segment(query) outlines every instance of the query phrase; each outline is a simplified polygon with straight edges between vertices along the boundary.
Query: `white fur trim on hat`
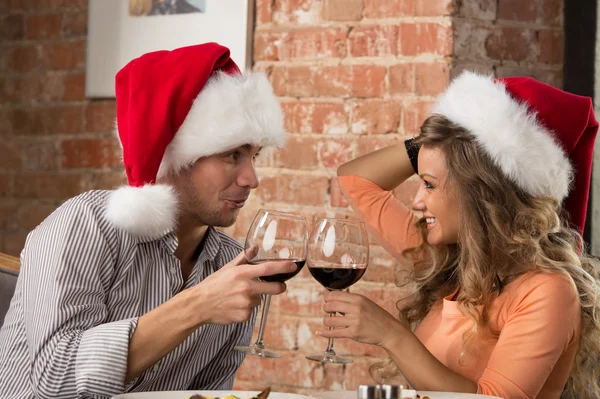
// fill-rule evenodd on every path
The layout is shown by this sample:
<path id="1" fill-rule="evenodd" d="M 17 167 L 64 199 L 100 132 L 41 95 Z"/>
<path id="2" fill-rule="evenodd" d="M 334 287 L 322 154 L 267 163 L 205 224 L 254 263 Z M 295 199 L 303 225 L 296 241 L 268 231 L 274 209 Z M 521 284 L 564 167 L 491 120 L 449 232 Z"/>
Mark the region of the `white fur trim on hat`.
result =
<path id="1" fill-rule="evenodd" d="M 470 131 L 500 169 L 523 190 L 535 196 L 553 197 L 561 201 L 567 196 L 573 173 L 572 168 L 565 153 L 555 141 L 553 134 L 538 121 L 534 110 L 529 109 L 526 103 L 521 102 L 511 96 L 502 82 L 494 81 L 491 77 L 479 75 L 472 72 L 464 72 L 453 80 L 448 89 L 440 95 L 432 111 L 445 117 Z"/>
<path id="2" fill-rule="evenodd" d="M 283 125 L 283 113 L 279 103 L 265 74 L 261 72 L 255 73 L 231 75 L 220 72 L 211 77 L 194 102 L 182 125 L 166 149 L 158 173 L 158 178 L 178 172 L 181 168 L 192 164 L 201 157 L 221 153 L 241 145 L 250 144 L 262 147 L 282 147 L 285 143 L 285 133 Z"/>
<path id="3" fill-rule="evenodd" d="M 105 213 L 105 218 L 115 226 L 134 235 L 142 237 L 160 237 L 175 227 L 178 204 L 176 195 L 171 187 L 167 185 L 157 184 L 155 185 L 145 185 L 141 187 L 122 186 L 112 192 L 109 197 Z"/>

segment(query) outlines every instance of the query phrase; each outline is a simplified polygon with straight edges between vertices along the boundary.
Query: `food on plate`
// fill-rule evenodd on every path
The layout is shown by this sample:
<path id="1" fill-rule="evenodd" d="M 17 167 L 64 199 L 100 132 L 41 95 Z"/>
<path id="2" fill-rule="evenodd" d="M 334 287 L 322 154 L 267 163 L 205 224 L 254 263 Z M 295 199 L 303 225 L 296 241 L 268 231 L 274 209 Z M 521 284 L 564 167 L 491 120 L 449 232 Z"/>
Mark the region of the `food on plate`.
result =
<path id="1" fill-rule="evenodd" d="M 191 396 L 187 399 L 246 399 L 248 398 L 240 398 L 236 396 L 231 394 L 226 396 L 220 397 L 213 397 L 205 396 L 198 394 L 196 394 Z M 270 386 L 263 391 L 258 394 L 253 396 L 249 399 L 267 399 L 271 389 Z"/>

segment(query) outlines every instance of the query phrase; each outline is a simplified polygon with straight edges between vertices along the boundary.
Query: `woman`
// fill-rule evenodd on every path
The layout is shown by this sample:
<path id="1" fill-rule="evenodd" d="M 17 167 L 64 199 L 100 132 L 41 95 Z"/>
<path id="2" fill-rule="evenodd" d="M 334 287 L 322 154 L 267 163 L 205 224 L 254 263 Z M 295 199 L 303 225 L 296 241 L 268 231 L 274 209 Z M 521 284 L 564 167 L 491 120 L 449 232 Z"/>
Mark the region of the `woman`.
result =
<path id="1" fill-rule="evenodd" d="M 390 359 L 371 368 L 375 379 L 382 381 L 400 373 L 417 390 L 451 391 L 494 395 L 506 398 L 559 398 L 564 389 L 566 397 L 599 398 L 600 344 L 598 262 L 581 253 L 582 242 L 578 232 L 568 226 L 581 230 L 585 219 L 593 145 L 598 125 L 593 115 L 591 100 L 563 92 L 529 78 L 494 79 L 466 72 L 455 79 L 434 105 L 434 112 L 423 124 L 418 138 L 371 153 L 340 166 L 338 173 L 341 190 L 381 244 L 411 269 L 411 296 L 399 303 L 400 321 L 363 296 L 342 292 L 327 293 L 323 310 L 342 314 L 324 319 L 324 325 L 336 328 L 317 332 L 323 337 L 344 337 L 385 348 Z M 411 206 L 420 219 L 389 193 L 413 174 L 416 168 L 422 183 Z"/>

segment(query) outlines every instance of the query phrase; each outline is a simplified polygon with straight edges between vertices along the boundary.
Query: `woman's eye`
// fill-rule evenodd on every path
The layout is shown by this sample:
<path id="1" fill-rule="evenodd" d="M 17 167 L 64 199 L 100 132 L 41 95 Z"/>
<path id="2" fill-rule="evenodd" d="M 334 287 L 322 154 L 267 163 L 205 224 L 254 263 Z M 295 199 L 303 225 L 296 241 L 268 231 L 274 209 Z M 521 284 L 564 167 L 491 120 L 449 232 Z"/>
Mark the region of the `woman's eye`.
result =
<path id="1" fill-rule="evenodd" d="M 423 180 L 425 188 L 428 189 L 432 189 L 435 187 L 432 184 L 425 180 Z"/>

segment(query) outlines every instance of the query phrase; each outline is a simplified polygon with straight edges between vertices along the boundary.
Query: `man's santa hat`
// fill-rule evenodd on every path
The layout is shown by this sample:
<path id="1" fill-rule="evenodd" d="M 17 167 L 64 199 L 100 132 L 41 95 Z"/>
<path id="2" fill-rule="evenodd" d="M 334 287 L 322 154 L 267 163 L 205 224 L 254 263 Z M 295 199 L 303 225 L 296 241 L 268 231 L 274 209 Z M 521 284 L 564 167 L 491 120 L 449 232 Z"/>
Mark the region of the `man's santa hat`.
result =
<path id="1" fill-rule="evenodd" d="M 153 237 L 162 235 L 175 228 L 178 206 L 177 197 L 170 186 L 156 183 L 158 179 L 192 165 L 198 158 L 224 152 L 239 146 L 248 144 L 264 147 L 282 147 L 285 141 L 282 110 L 265 75 L 261 73 L 241 74 L 226 48 L 214 42 L 176 49 L 172 51 L 159 51 L 146 54 L 131 61 L 116 74 L 117 127 L 128 183 L 110 194 L 105 216 L 112 224 L 135 235 Z"/>
<path id="2" fill-rule="evenodd" d="M 471 72 L 464 72 L 452 81 L 448 89 L 440 95 L 432 111 L 442 115 L 471 132 L 496 165 L 524 191 L 534 196 L 553 197 L 563 204 L 563 208 L 569 213 L 572 226 L 582 232 L 584 227 L 588 202 L 594 143 L 598 128 L 591 99 L 568 93 L 528 77 L 517 77 L 496 79 Z"/>

